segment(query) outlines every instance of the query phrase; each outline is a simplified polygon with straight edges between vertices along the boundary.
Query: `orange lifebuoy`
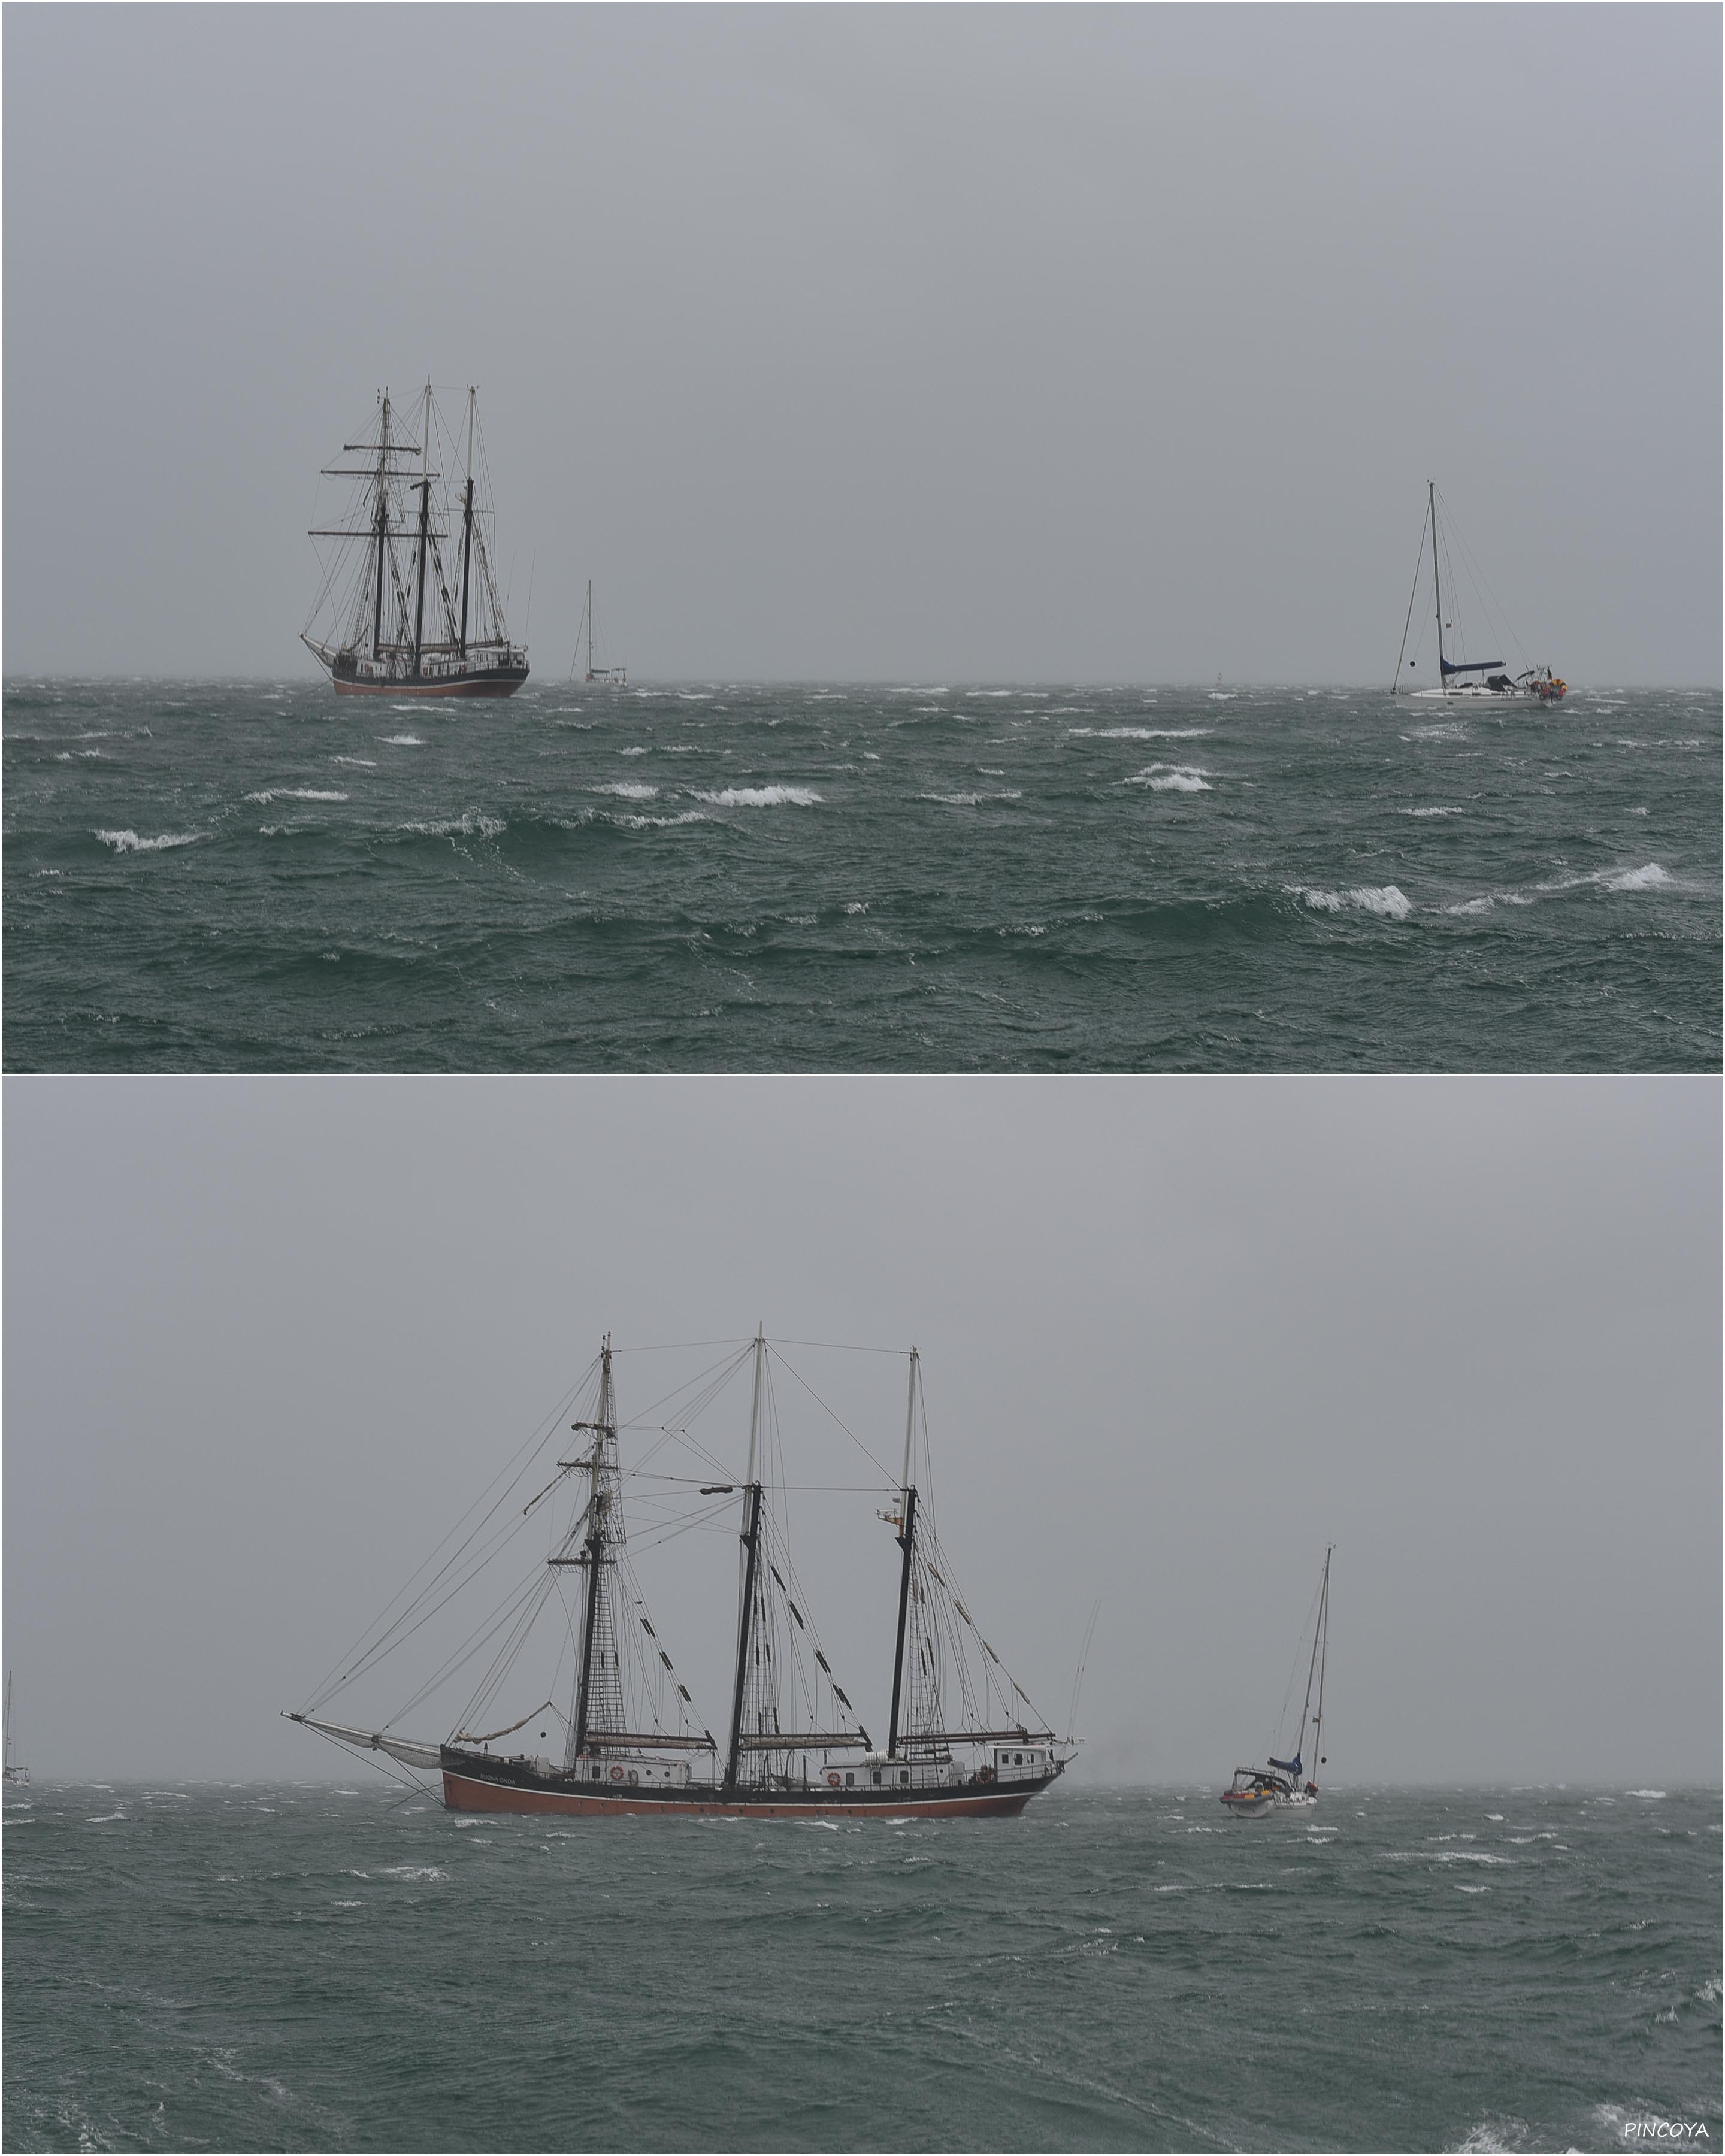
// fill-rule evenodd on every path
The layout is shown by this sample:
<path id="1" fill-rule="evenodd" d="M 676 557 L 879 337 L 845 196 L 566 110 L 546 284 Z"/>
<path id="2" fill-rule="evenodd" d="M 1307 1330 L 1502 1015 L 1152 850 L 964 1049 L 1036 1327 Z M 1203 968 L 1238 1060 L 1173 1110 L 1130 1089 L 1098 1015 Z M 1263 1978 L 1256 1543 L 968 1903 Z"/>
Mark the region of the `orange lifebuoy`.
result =
<path id="1" fill-rule="evenodd" d="M 624 1770 L 621 1766 L 614 1764 L 610 1770 L 610 1779 L 619 1782 L 623 1781 Z"/>
<path id="2" fill-rule="evenodd" d="M 840 1785 L 840 1776 L 837 1771 L 830 1771 L 826 1778 L 829 1786 L 835 1789 Z"/>

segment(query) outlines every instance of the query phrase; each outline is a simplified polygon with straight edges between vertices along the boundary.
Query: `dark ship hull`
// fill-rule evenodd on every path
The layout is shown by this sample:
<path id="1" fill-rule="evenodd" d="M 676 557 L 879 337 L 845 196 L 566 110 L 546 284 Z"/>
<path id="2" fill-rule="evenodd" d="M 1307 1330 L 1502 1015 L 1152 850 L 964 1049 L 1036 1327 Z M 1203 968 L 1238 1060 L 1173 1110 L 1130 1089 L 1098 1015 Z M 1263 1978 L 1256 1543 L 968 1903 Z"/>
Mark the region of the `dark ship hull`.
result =
<path id="1" fill-rule="evenodd" d="M 864 1815 L 949 1819 L 1016 1816 L 1060 1771 L 1008 1784 L 971 1779 L 958 1785 L 911 1790 L 880 1787 L 733 1789 L 694 1783 L 675 1788 L 586 1786 L 560 1773 L 547 1777 L 528 1763 L 455 1754 L 446 1748 L 442 1768 L 445 1809 L 459 1812 L 573 1816 L 702 1816 L 802 1819 Z"/>
<path id="2" fill-rule="evenodd" d="M 528 668 L 497 669 L 463 675 L 432 679 L 406 677 L 392 680 L 358 679 L 331 670 L 331 685 L 337 695 L 390 697 L 399 701 L 404 696 L 416 701 L 444 698 L 484 698 L 500 700 L 511 696 L 528 678 Z"/>

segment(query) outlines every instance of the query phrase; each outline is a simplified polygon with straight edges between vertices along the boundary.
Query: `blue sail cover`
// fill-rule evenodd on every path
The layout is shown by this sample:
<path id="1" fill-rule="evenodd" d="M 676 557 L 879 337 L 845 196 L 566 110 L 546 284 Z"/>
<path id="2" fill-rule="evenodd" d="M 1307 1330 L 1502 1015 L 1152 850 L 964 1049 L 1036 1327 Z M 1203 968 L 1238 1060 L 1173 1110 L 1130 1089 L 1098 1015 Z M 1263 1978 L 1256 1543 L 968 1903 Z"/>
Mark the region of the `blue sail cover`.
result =
<path id="1" fill-rule="evenodd" d="M 1445 659 L 1440 662 L 1442 672 L 1445 676 L 1468 670 L 1481 670 L 1502 666 L 1503 662 L 1497 659 L 1476 662 L 1453 663 Z"/>
<path id="2" fill-rule="evenodd" d="M 1297 1752 L 1292 1761 L 1284 1761 L 1271 1757 L 1268 1763 L 1271 1767 L 1281 1769 L 1297 1779 L 1303 1771 L 1300 1755 Z"/>

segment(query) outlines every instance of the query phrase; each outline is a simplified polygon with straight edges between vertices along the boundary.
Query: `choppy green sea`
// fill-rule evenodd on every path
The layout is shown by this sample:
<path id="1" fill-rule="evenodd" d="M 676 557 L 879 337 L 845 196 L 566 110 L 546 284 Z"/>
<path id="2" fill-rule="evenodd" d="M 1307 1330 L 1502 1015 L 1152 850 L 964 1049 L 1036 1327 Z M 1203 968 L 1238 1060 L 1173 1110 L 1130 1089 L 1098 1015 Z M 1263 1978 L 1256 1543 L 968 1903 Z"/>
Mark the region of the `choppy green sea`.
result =
<path id="1" fill-rule="evenodd" d="M 10 1070 L 1715 1070 L 1720 1062 L 1720 696 L 1579 688 L 1560 707 L 1443 706 L 1362 690 L 691 685 L 614 692 L 536 680 L 510 703 L 465 706 L 336 699 L 323 684 L 11 681 L 5 697 L 5 1063 Z"/>
<path id="2" fill-rule="evenodd" d="M 1615 2150 L 1660 2144 L 1720 2147 L 1721 1822 L 1717 1793 L 1521 1789 L 1413 1792 L 1336 1788 L 1314 1815 L 1230 1820 L 1209 1789 L 1110 1791 L 1060 1785 L 1016 1821 L 809 1823 L 465 1819 L 367 1777 L 339 1786 L 69 1784 L 8 1793 L 5 1810 L 4 2142 L 9 2149 Z"/>

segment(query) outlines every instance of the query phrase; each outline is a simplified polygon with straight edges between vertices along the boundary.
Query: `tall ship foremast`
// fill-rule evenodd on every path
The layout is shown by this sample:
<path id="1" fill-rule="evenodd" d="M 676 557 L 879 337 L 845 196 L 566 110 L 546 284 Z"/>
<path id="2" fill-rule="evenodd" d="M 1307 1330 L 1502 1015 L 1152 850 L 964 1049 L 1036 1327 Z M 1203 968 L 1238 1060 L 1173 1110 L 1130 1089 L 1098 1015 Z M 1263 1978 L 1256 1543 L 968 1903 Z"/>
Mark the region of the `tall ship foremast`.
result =
<path id="1" fill-rule="evenodd" d="M 451 432 L 429 382 L 417 400 L 417 429 L 404 427 L 387 390 L 380 395 L 376 426 L 365 439 L 343 444 L 343 451 L 365 459 L 357 465 L 325 468 L 322 477 L 354 481 L 341 521 L 312 531 L 325 572 L 300 639 L 326 668 L 337 694 L 426 697 L 507 697 L 523 684 L 529 674 L 526 649 L 507 634 L 487 530 L 493 516 L 481 482 L 485 463 L 475 388 L 466 391 L 463 426 Z M 434 446 L 460 466 L 459 481 L 432 466 Z"/>
<path id="2" fill-rule="evenodd" d="M 747 1371 L 752 1392 L 747 1476 L 698 1485 L 699 1498 L 737 1504 L 739 1572 L 733 1673 L 722 1740 L 702 1720 L 649 1612 L 628 1554 L 609 1337 L 598 1357 L 592 1411 L 567 1426 L 583 1441 L 521 1512 L 523 1518 L 572 1485 L 582 1500 L 544 1561 L 546 1580 L 578 1582 L 564 1714 L 555 1697 L 497 1729 L 480 1732 L 480 1707 L 501 1701 L 537 1612 L 555 1595 L 532 1589 L 507 1623 L 514 1651 L 495 1661 L 449 1738 L 435 1743 L 328 1717 L 328 1702 L 413 1630 L 417 1602 L 402 1609 L 293 1719 L 339 1742 L 440 1775 L 444 1802 L 452 1810 L 564 1815 L 719 1815 L 793 1818 L 870 1812 L 901 1816 L 978 1817 L 1014 1815 L 1063 1772 L 1071 1751 L 1034 1712 L 954 1589 L 913 1474 L 922 1422 L 919 1356 L 910 1351 L 903 1476 L 883 1512 L 898 1547 L 890 1705 L 883 1746 L 862 1723 L 822 1645 L 766 1471 L 773 1350 L 761 1334 L 732 1358 L 719 1382 Z M 564 1722 L 561 1753 L 490 1749 L 527 1725 Z M 448 1580 L 437 1571 L 421 1600 L 441 1594 Z"/>

